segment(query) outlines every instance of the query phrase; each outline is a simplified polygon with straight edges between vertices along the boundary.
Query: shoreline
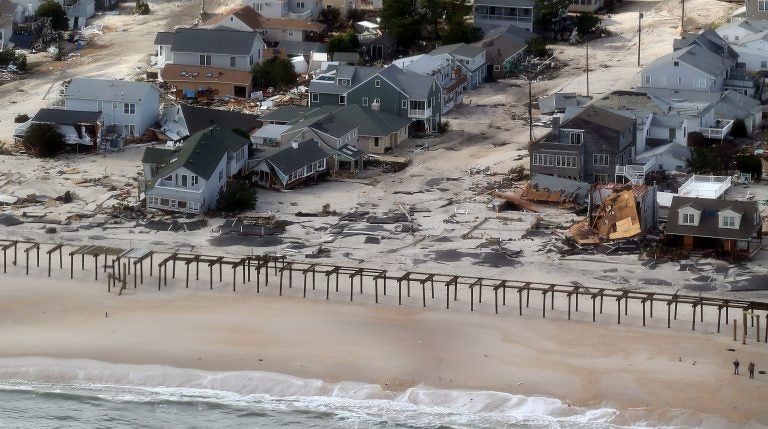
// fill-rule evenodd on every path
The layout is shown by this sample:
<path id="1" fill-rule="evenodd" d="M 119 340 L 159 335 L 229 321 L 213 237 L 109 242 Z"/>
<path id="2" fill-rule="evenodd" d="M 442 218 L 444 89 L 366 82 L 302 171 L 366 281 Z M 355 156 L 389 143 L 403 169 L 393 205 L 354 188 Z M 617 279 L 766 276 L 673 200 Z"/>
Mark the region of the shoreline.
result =
<path id="1" fill-rule="evenodd" d="M 760 344 L 739 345 L 724 335 L 633 326 L 558 320 L 506 314 L 400 307 L 334 301 L 320 302 L 243 290 L 234 295 L 224 286 L 211 290 L 185 289 L 178 279 L 161 292 L 144 289 L 129 290 L 122 296 L 107 293 L 85 273 L 74 280 L 24 276 L 18 268 L 0 277 L 0 340 L 4 345 L 0 358 L 38 356 L 65 359 L 89 359 L 120 364 L 157 365 L 213 371 L 266 371 L 333 383 L 347 381 L 377 384 L 386 390 L 401 391 L 422 384 L 442 389 L 485 390 L 536 397 L 554 398 L 568 404 L 591 409 L 609 407 L 624 412 L 639 409 L 652 414 L 678 409 L 705 415 L 720 416 L 734 422 L 768 424 L 768 415 L 760 404 L 768 392 L 768 378 L 759 374 L 756 380 L 733 376 L 731 362 L 735 356 L 746 366 L 747 361 L 768 362 L 768 351 Z"/>

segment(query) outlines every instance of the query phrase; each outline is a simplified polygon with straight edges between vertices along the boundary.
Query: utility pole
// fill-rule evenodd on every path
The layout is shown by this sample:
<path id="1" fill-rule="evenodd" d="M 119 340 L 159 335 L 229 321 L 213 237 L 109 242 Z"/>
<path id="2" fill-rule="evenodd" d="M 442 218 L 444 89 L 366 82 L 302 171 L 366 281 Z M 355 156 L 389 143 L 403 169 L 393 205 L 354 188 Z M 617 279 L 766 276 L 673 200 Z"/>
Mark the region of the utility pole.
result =
<path id="1" fill-rule="evenodd" d="M 529 102 L 528 101 L 529 131 L 529 143 L 533 143 L 534 139 L 533 139 L 532 116 L 532 85 L 531 76 L 528 76 Z"/>
<path id="2" fill-rule="evenodd" d="M 641 25 L 641 21 L 643 17 L 643 13 L 639 11 L 638 26 L 638 43 L 637 64 L 638 68 L 640 65 L 640 58 L 641 40 L 641 36 L 642 30 Z"/>
<path id="3" fill-rule="evenodd" d="M 588 42 L 585 43 L 586 49 L 586 94 L 588 98 L 590 94 L 589 87 L 589 57 Z"/>
<path id="4" fill-rule="evenodd" d="M 685 0 L 681 0 L 682 4 L 681 23 L 681 33 L 684 33 L 684 26 L 685 8 Z"/>

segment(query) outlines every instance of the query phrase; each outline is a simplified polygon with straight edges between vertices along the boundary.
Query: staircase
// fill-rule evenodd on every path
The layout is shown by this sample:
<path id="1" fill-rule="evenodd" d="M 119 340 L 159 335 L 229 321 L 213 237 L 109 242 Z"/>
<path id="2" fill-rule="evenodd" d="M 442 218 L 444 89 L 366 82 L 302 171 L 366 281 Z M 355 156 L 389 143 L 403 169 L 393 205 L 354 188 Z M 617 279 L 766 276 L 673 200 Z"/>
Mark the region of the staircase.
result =
<path id="1" fill-rule="evenodd" d="M 616 182 L 619 182 L 622 177 L 624 178 L 633 185 L 641 185 L 645 183 L 645 175 L 654 168 L 656 163 L 654 158 L 644 164 L 635 164 L 623 166 L 616 166 L 615 177 Z"/>

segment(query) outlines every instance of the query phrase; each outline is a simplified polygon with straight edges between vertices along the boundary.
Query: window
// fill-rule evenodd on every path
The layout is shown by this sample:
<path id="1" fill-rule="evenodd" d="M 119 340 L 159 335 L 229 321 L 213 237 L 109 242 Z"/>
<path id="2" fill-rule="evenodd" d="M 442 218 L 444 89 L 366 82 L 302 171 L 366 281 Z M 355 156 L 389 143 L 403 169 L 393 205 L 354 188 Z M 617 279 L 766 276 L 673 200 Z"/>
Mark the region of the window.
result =
<path id="1" fill-rule="evenodd" d="M 761 11 L 768 11 L 768 0 L 758 0 L 758 10 Z"/>
<path id="2" fill-rule="evenodd" d="M 132 115 L 136 113 L 135 112 L 136 107 L 135 103 L 124 103 L 124 114 L 128 114 Z"/>
<path id="3" fill-rule="evenodd" d="M 722 216 L 722 220 L 721 227 L 726 228 L 736 228 L 736 218 L 733 216 Z"/>
<path id="4" fill-rule="evenodd" d="M 650 75 L 646 75 L 645 78 L 645 83 L 646 85 L 650 85 L 651 83 L 651 77 Z"/>
<path id="5" fill-rule="evenodd" d="M 596 166 L 608 166 L 609 164 L 609 155 L 607 154 L 593 154 L 593 165 Z"/>
<path id="6" fill-rule="evenodd" d="M 199 65 L 204 66 L 210 66 L 211 64 L 211 55 L 200 55 L 199 58 Z"/>
<path id="7" fill-rule="evenodd" d="M 339 104 L 344 105 L 342 104 L 346 104 L 346 96 L 344 95 L 339 95 Z"/>
<path id="8" fill-rule="evenodd" d="M 678 77 L 677 81 L 678 85 L 682 85 L 683 83 L 683 77 L 681 76 L 679 77 Z"/>
<path id="9" fill-rule="evenodd" d="M 290 37 L 294 37 L 294 33 L 295 34 L 293 30 L 289 30 L 288 32 L 288 36 Z"/>
<path id="10" fill-rule="evenodd" d="M 230 67 L 236 67 L 236 57 L 232 56 L 230 58 Z"/>
<path id="11" fill-rule="evenodd" d="M 693 225 L 695 225 L 695 214 L 693 213 L 683 213 L 682 218 L 682 224 Z"/>
<path id="12" fill-rule="evenodd" d="M 674 61 L 673 64 L 674 67 L 679 67 L 679 61 Z"/>
<path id="13" fill-rule="evenodd" d="M 116 110 L 118 107 L 118 102 L 113 102 L 112 105 L 113 110 Z"/>
<path id="14" fill-rule="evenodd" d="M 159 205 L 167 207 L 170 206 L 170 200 L 166 198 L 160 198 L 160 200 Z"/>
<path id="15" fill-rule="evenodd" d="M 594 177 L 594 182 L 599 183 L 607 183 L 608 181 L 608 175 L 606 174 L 595 174 Z"/>
<path id="16" fill-rule="evenodd" d="M 364 106 L 368 106 L 368 99 L 367 97 L 363 97 L 362 100 L 362 105 Z"/>
<path id="17" fill-rule="evenodd" d="M 314 102 L 319 102 L 319 93 L 311 93 L 311 101 Z"/>
<path id="18" fill-rule="evenodd" d="M 501 71 L 501 66 L 499 65 L 494 65 L 492 70 L 496 72 Z"/>
<path id="19" fill-rule="evenodd" d="M 659 84 L 662 86 L 666 86 L 667 82 L 666 76 L 660 76 L 659 79 Z"/>
<path id="20" fill-rule="evenodd" d="M 571 132 L 569 135 L 569 143 L 575 145 L 581 144 L 583 141 L 583 133 L 579 132 Z"/>
<path id="21" fill-rule="evenodd" d="M 185 209 L 188 207 L 187 202 L 188 201 L 182 200 L 178 200 L 177 205 L 179 209 Z"/>
<path id="22" fill-rule="evenodd" d="M 381 81 L 378 79 L 377 78 L 374 82 L 374 86 L 377 88 L 381 87 Z"/>
<path id="23" fill-rule="evenodd" d="M 97 110 L 98 112 L 102 112 L 103 110 L 103 101 L 97 101 Z"/>
<path id="24" fill-rule="evenodd" d="M 193 201 L 189 203 L 189 208 L 191 211 L 198 212 L 200 209 L 200 203 L 196 201 Z"/>
<path id="25" fill-rule="evenodd" d="M 305 2 L 301 1 L 297 2 L 296 3 L 296 8 L 303 9 L 305 6 Z"/>
<path id="26" fill-rule="evenodd" d="M 128 136 L 134 136 L 136 135 L 135 126 L 136 125 L 130 124 L 125 124 L 124 127 L 125 135 Z"/>
<path id="27" fill-rule="evenodd" d="M 186 174 L 182 174 L 184 175 L 181 175 L 181 187 L 188 187 L 188 177 Z"/>
<path id="28" fill-rule="evenodd" d="M 199 176 L 195 175 L 191 175 L 191 181 L 190 179 L 191 184 L 191 187 L 194 187 L 198 185 L 199 181 Z"/>
<path id="29" fill-rule="evenodd" d="M 576 168 L 576 156 L 562 155 L 555 155 L 555 166 L 559 167 L 572 168 Z"/>
<path id="30" fill-rule="evenodd" d="M 263 10 L 263 4 L 261 3 L 257 3 L 255 4 L 256 8 L 257 13 L 258 12 L 262 12 Z"/>
<path id="31" fill-rule="evenodd" d="M 373 147 L 374 145 L 374 147 L 378 147 L 380 146 L 379 137 L 374 137 Z"/>
<path id="32" fill-rule="evenodd" d="M 408 105 L 407 100 L 402 100 L 401 105 L 402 108 L 408 108 Z"/>

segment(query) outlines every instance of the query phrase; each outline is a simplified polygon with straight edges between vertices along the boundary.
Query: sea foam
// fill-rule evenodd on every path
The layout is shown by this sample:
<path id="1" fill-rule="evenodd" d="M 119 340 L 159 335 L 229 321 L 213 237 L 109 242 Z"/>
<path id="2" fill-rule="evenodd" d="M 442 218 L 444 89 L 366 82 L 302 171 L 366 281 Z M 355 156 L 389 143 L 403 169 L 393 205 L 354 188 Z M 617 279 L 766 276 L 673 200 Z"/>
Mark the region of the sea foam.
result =
<path id="1" fill-rule="evenodd" d="M 271 410 L 324 412 L 341 421 L 370 422 L 389 422 L 417 427 L 470 427 L 475 428 L 518 427 L 603 428 L 632 427 L 745 427 L 741 425 L 730 425 L 724 418 L 700 416 L 680 410 L 649 413 L 642 410 L 619 411 L 609 408 L 590 409 L 572 406 L 556 399 L 487 391 L 439 389 L 421 384 L 399 393 L 385 390 L 379 385 L 354 382 L 329 383 L 315 379 L 306 379 L 275 373 L 251 371 L 215 372 L 162 366 L 114 364 L 85 360 L 65 360 L 46 358 L 0 358 L 0 390 L 18 390 L 40 393 L 85 396 L 115 402 L 156 402 L 169 401 L 220 405 Z"/>

